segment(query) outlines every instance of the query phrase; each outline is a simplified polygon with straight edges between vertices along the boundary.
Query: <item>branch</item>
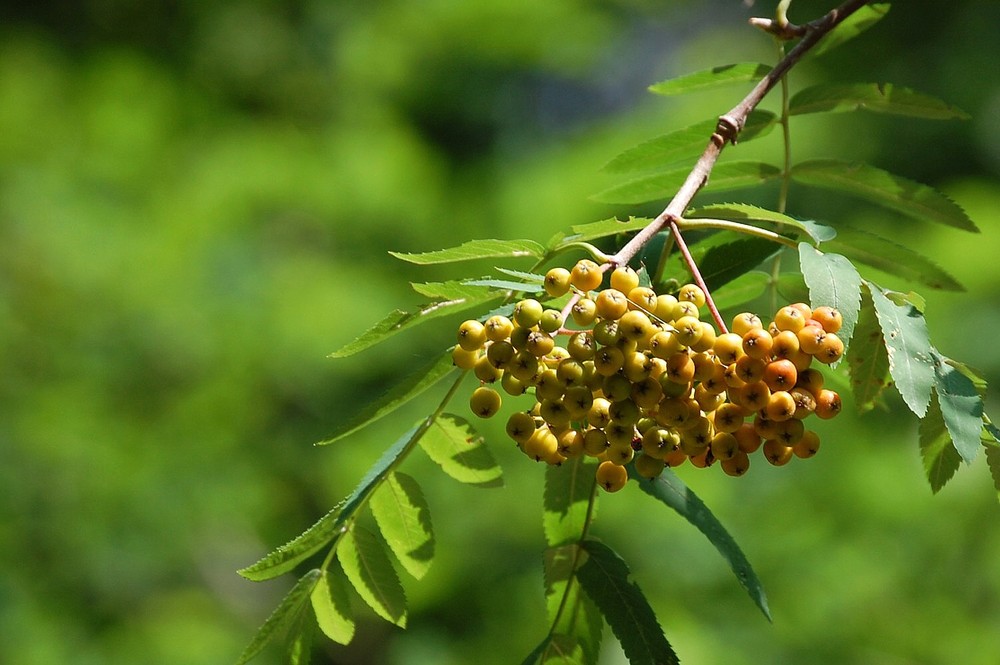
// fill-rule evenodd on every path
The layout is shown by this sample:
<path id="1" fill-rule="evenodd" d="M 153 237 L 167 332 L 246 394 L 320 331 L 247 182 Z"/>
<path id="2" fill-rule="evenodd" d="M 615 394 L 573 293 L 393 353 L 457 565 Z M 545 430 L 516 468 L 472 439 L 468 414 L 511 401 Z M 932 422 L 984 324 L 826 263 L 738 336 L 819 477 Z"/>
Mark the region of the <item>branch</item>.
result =
<path id="1" fill-rule="evenodd" d="M 711 172 L 723 149 L 727 143 L 734 143 L 745 125 L 748 115 L 795 64 L 828 33 L 854 12 L 867 4 L 870 0 L 848 0 L 821 18 L 805 25 L 803 38 L 753 89 L 743 100 L 727 113 L 719 117 L 716 131 L 711 137 L 710 142 L 681 187 L 664 210 L 615 254 L 608 259 L 612 265 L 626 265 L 653 237 L 685 212 L 696 194 L 707 182 Z"/>

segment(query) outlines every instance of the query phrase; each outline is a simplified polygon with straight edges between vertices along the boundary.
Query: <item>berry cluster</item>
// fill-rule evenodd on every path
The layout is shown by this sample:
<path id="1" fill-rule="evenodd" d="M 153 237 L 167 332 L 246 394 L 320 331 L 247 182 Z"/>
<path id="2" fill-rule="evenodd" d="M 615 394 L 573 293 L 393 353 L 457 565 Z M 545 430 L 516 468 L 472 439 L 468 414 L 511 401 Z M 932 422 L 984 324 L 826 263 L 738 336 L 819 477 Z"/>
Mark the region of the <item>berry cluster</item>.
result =
<path id="1" fill-rule="evenodd" d="M 533 391 L 535 402 L 530 410 L 511 414 L 505 430 L 529 458 L 555 465 L 580 454 L 598 458 L 597 478 L 604 490 L 617 491 L 627 482 L 626 464 L 633 461 L 638 474 L 653 479 L 667 466 L 677 466 L 688 460 L 698 468 L 718 463 L 728 475 L 741 476 L 749 469 L 751 454 L 760 449 L 769 463 L 782 466 L 794 455 L 805 458 L 816 454 L 820 443 L 816 432 L 805 429 L 803 421 L 813 414 L 823 419 L 834 417 L 842 407 L 839 395 L 823 386 L 823 375 L 811 365 L 813 360 L 827 364 L 837 361 L 845 348 L 836 334 L 843 320 L 835 309 L 797 303 L 780 308 L 767 327 L 755 313 L 739 313 L 732 322 L 732 331 L 719 335 L 712 323 L 699 319 L 706 295 L 696 284 L 686 284 L 676 295 L 660 294 L 639 284 L 639 276 L 628 266 L 612 270 L 608 288 L 600 289 L 604 274 L 596 263 L 581 259 L 571 271 L 554 267 L 545 276 L 545 290 L 554 298 L 573 290 L 575 300 L 566 315 L 528 298 L 517 303 L 510 318 L 496 314 L 483 323 L 472 319 L 461 324 L 453 357 L 456 366 L 473 371 L 481 383 L 469 399 L 472 412 L 483 418 L 494 416 L 501 406 L 501 394 L 489 385 L 497 382 L 511 396 Z"/>

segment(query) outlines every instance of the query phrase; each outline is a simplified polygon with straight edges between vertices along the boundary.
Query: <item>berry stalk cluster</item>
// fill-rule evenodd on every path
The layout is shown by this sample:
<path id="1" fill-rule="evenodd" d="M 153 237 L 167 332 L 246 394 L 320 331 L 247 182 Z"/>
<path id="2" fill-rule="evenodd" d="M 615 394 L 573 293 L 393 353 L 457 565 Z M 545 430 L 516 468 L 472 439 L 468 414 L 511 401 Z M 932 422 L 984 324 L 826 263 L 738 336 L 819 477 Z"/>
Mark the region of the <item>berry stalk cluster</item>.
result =
<path id="1" fill-rule="evenodd" d="M 796 303 L 780 308 L 767 326 L 752 312 L 739 313 L 732 321 L 732 332 L 719 333 L 713 323 L 700 319 L 707 295 L 696 284 L 683 285 L 676 294 L 660 294 L 640 284 L 637 273 L 625 265 L 612 271 L 605 289 L 602 267 L 584 258 L 571 269 L 553 268 L 545 276 L 545 290 L 554 298 L 573 292 L 572 306 L 564 312 L 546 308 L 534 298 L 516 303 L 511 318 L 496 314 L 485 321 L 467 320 L 459 326 L 453 360 L 458 367 L 473 371 L 481 383 L 469 400 L 474 414 L 487 419 L 500 410 L 502 398 L 495 384 L 512 397 L 532 392 L 536 401 L 529 410 L 510 415 L 505 430 L 529 458 L 555 465 L 580 454 L 598 458 L 597 481 L 607 491 L 618 491 L 628 479 L 626 465 L 633 461 L 638 475 L 656 478 L 666 466 L 676 467 L 689 460 L 696 468 L 719 464 L 728 475 L 741 476 L 750 468 L 750 455 L 760 449 L 769 463 L 783 466 L 794 456 L 809 458 L 819 450 L 819 435 L 805 427 L 807 417 L 832 418 L 842 408 L 839 394 L 824 387 L 824 377 L 811 363 L 829 364 L 839 360 L 845 347 L 836 334 L 843 320 L 834 308 Z"/>

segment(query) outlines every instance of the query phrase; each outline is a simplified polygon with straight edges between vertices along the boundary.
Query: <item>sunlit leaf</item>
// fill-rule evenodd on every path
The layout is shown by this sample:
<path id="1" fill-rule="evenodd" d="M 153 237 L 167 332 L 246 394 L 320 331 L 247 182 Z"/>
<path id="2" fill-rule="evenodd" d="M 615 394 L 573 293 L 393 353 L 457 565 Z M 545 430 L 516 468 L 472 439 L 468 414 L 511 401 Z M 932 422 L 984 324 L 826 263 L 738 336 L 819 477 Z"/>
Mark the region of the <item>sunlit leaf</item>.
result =
<path id="1" fill-rule="evenodd" d="M 844 342 L 845 350 L 849 345 L 858 318 L 861 302 L 861 278 L 854 266 L 847 258 L 838 254 L 821 252 L 807 243 L 799 243 L 800 266 L 805 281 L 809 288 L 811 306 L 816 307 L 827 305 L 840 311 L 843 321 L 842 326 L 836 335 Z"/>
<path id="2" fill-rule="evenodd" d="M 320 570 L 311 570 L 300 578 L 258 630 L 237 661 L 237 665 L 243 665 L 258 655 L 270 641 L 287 632 L 289 626 L 293 624 L 307 604 L 311 593 L 320 575 Z"/>
<path id="3" fill-rule="evenodd" d="M 939 223 L 972 232 L 979 230 L 962 208 L 946 196 L 933 188 L 863 163 L 850 163 L 833 160 L 813 160 L 794 165 L 791 171 L 792 179 L 806 185 L 833 190 L 864 199 L 887 208 L 918 219 Z"/>
<path id="4" fill-rule="evenodd" d="M 347 501 L 343 501 L 296 538 L 274 550 L 252 565 L 237 571 L 242 577 L 254 581 L 262 581 L 274 578 L 292 570 L 300 563 L 320 550 L 336 536 L 340 526 L 339 518 Z"/>
<path id="5" fill-rule="evenodd" d="M 343 358 L 360 352 L 402 331 L 438 317 L 450 315 L 493 300 L 499 300 L 503 295 L 491 290 L 487 290 L 474 297 L 466 297 L 434 302 L 410 311 L 396 309 L 353 341 L 327 356 L 331 358 Z"/>
<path id="6" fill-rule="evenodd" d="M 945 358 L 935 355 L 935 385 L 942 416 L 954 446 L 965 462 L 970 463 L 975 459 L 980 447 L 980 436 L 983 426 L 983 405 L 982 400 L 973 382 L 956 368 L 946 362 Z"/>
<path id="7" fill-rule="evenodd" d="M 482 278 L 463 281 L 461 284 L 472 287 L 487 287 L 498 290 L 521 292 L 532 294 L 545 290 L 541 284 L 524 282 L 517 282 L 510 280 L 503 280 L 495 278 Z"/>
<path id="8" fill-rule="evenodd" d="M 757 63 L 737 63 L 728 65 L 717 66 L 710 69 L 684 75 L 660 82 L 648 87 L 651 92 L 661 95 L 672 95 L 709 90 L 720 86 L 759 80 L 771 70 L 770 66 Z"/>
<path id="9" fill-rule="evenodd" d="M 515 278 L 523 282 L 538 284 L 540 286 L 544 285 L 545 276 L 539 274 L 511 269 L 502 267 L 495 267 L 496 270 L 501 273 Z"/>
<path id="10" fill-rule="evenodd" d="M 548 642 L 536 657 L 536 662 L 548 664 L 595 664 L 598 660 L 603 627 L 603 619 L 600 611 L 575 580 L 576 566 L 586 557 L 577 543 L 545 550 L 544 573 L 547 613 L 551 626 Z"/>
<path id="11" fill-rule="evenodd" d="M 685 181 L 690 172 L 690 168 L 681 168 L 660 173 L 645 176 L 627 181 L 611 187 L 591 197 L 596 202 L 614 204 L 637 204 L 670 199 Z M 702 191 L 706 192 L 731 190 L 755 186 L 781 176 L 781 170 L 773 165 L 759 162 L 735 161 L 716 165 Z"/>
<path id="12" fill-rule="evenodd" d="M 490 258 L 508 258 L 529 257 L 540 258 L 544 253 L 544 247 L 535 241 L 529 240 L 511 240 L 483 239 L 469 241 L 459 246 L 451 248 L 420 253 L 404 253 L 389 251 L 392 256 L 411 263 L 422 265 L 463 261 Z"/>
<path id="13" fill-rule="evenodd" d="M 770 282 L 771 278 L 770 274 L 759 271 L 750 271 L 741 275 L 712 291 L 713 299 L 718 309 L 722 310 L 733 308 L 756 298 L 765 292 Z"/>
<path id="14" fill-rule="evenodd" d="M 428 505 L 419 484 L 411 476 L 398 472 L 392 472 L 372 495 L 369 504 L 378 526 L 391 550 L 405 570 L 417 579 L 421 579 L 429 568 L 434 555 L 435 543 Z"/>
<path id="15" fill-rule="evenodd" d="M 861 83 L 851 84 L 821 83 L 802 90 L 792 97 L 789 106 L 790 115 L 795 115 L 822 112 L 845 112 L 861 110 L 927 119 L 969 119 L 968 114 L 961 110 L 936 98 L 888 83 Z"/>
<path id="16" fill-rule="evenodd" d="M 318 626 L 329 639 L 337 643 L 346 645 L 354 638 L 355 626 L 346 580 L 340 567 L 332 562 L 330 568 L 323 571 L 311 594 L 311 602 Z"/>
<path id="17" fill-rule="evenodd" d="M 919 440 L 921 455 L 926 475 L 931 486 L 933 493 L 937 493 L 953 476 L 961 462 L 961 457 L 953 445 L 937 401 L 932 399 L 928 407 L 926 416 L 920 420 L 919 431 Z"/>
<path id="18" fill-rule="evenodd" d="M 651 218 L 642 218 L 630 217 L 628 221 L 620 221 L 614 218 L 597 222 L 572 226 L 573 235 L 564 238 L 564 244 L 576 241 L 588 241 L 620 234 L 639 231 L 651 222 Z"/>
<path id="19" fill-rule="evenodd" d="M 887 348 L 890 372 L 898 390 L 907 406 L 919 417 L 924 418 L 935 380 L 934 361 L 925 320 L 918 310 L 910 304 L 899 305 L 891 301 L 880 287 L 868 281 L 868 286 Z"/>
<path id="20" fill-rule="evenodd" d="M 288 665 L 309 665 L 311 658 L 315 625 L 313 618 L 308 611 L 300 611 L 289 628 L 287 641 Z"/>
<path id="21" fill-rule="evenodd" d="M 581 457 L 575 457 L 557 466 L 546 467 L 545 480 L 543 524 L 547 544 L 552 547 L 579 540 L 587 517 L 588 508 L 595 486 L 594 466 Z"/>
<path id="22" fill-rule="evenodd" d="M 606 172 L 619 173 L 664 168 L 682 159 L 699 155 L 704 150 L 716 128 L 717 120 L 711 119 L 646 141 L 621 153 L 603 167 Z M 739 141 L 745 142 L 766 134 L 775 126 L 775 115 L 767 111 L 754 111 L 748 118 L 746 124 L 739 135 Z"/>
<path id="23" fill-rule="evenodd" d="M 351 434 L 400 407 L 418 396 L 455 370 L 450 352 L 438 357 L 430 364 L 409 376 L 374 401 L 370 403 L 349 421 L 337 430 L 327 439 L 316 445 L 326 445 L 339 440 Z"/>
<path id="24" fill-rule="evenodd" d="M 765 593 L 760 581 L 742 551 L 733 538 L 704 503 L 683 482 L 678 476 L 669 469 L 665 469 L 657 478 L 650 480 L 638 476 L 631 467 L 628 475 L 637 481 L 642 491 L 657 499 L 677 512 L 703 533 L 729 564 L 737 579 L 763 614 L 770 620 L 771 616 Z"/>
<path id="25" fill-rule="evenodd" d="M 426 297 L 439 300 L 472 299 L 490 295 L 490 289 L 484 286 L 472 285 L 466 282 L 452 280 L 444 282 L 433 282 L 411 283 L 411 287 L 418 293 Z"/>
<path id="26" fill-rule="evenodd" d="M 851 352 L 847 357 L 850 370 L 852 390 L 858 411 L 863 412 L 873 409 L 881 394 L 890 381 L 888 353 L 884 342 L 882 333 L 868 289 L 864 288 L 862 292 L 862 303 L 851 345 Z"/>
<path id="27" fill-rule="evenodd" d="M 586 593 L 597 606 L 621 645 L 630 665 L 675 665 L 680 662 L 666 638 L 648 601 L 636 584 L 629 580 L 630 571 L 624 561 L 612 550 L 601 542 L 589 539 L 580 543 L 589 556 L 576 573 Z"/>
<path id="28" fill-rule="evenodd" d="M 874 25 L 886 15 L 890 8 L 890 3 L 873 3 L 861 7 L 845 19 L 832 31 L 825 36 L 808 54 L 813 57 L 823 54 L 856 37 Z"/>
<path id="29" fill-rule="evenodd" d="M 502 471 L 483 439 L 464 418 L 450 414 L 442 414 L 436 418 L 420 442 L 421 446 L 431 459 L 438 463 L 447 474 L 461 482 L 481 487 L 498 487 L 503 485 Z"/>
<path id="30" fill-rule="evenodd" d="M 807 236 L 817 243 L 833 239 L 837 234 L 836 230 L 831 227 L 807 220 L 798 220 L 787 215 L 748 204 L 731 203 L 704 206 L 688 212 L 685 217 L 693 219 L 702 218 L 711 218 L 742 222 L 754 222 L 769 226 L 772 230 L 780 232 L 791 230 Z"/>
<path id="31" fill-rule="evenodd" d="M 842 229 L 839 237 L 824 244 L 824 250 L 841 254 L 854 262 L 868 265 L 890 274 L 923 284 L 932 288 L 953 291 L 964 291 L 962 285 L 953 277 L 930 259 L 905 246 L 873 234 L 856 229 Z"/>
<path id="32" fill-rule="evenodd" d="M 355 523 L 352 527 L 342 538 L 337 550 L 337 557 L 348 579 L 362 598 L 379 616 L 400 627 L 405 627 L 407 618 L 405 592 L 382 544 L 373 533 Z"/>

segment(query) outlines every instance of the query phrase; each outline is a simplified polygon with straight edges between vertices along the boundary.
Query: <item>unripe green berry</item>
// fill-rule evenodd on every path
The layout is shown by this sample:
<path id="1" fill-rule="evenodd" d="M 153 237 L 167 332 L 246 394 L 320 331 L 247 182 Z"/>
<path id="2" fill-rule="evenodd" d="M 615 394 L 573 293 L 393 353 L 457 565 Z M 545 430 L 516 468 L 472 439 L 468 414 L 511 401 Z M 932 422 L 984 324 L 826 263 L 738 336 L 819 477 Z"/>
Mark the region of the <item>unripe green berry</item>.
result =
<path id="1" fill-rule="evenodd" d="M 485 387 L 478 387 L 472 394 L 470 398 L 470 407 L 473 413 L 481 418 L 489 418 L 496 414 L 499 410 L 502 402 L 501 397 L 495 390 Z"/>
<path id="2" fill-rule="evenodd" d="M 546 309 L 543 313 L 539 321 L 538 326 L 542 331 L 549 333 L 553 333 L 559 330 L 563 324 L 562 316 L 560 311 L 552 309 Z"/>
<path id="3" fill-rule="evenodd" d="M 549 270 L 546 274 L 544 280 L 544 289 L 551 297 L 558 297 L 563 295 L 569 290 L 571 278 L 571 272 L 561 267 L 556 267 Z"/>
<path id="4" fill-rule="evenodd" d="M 531 328 L 537 325 L 544 311 L 543 307 L 537 300 L 531 299 L 525 299 L 518 302 L 515 306 L 513 314 L 514 320 L 517 324 L 523 328 Z"/>

